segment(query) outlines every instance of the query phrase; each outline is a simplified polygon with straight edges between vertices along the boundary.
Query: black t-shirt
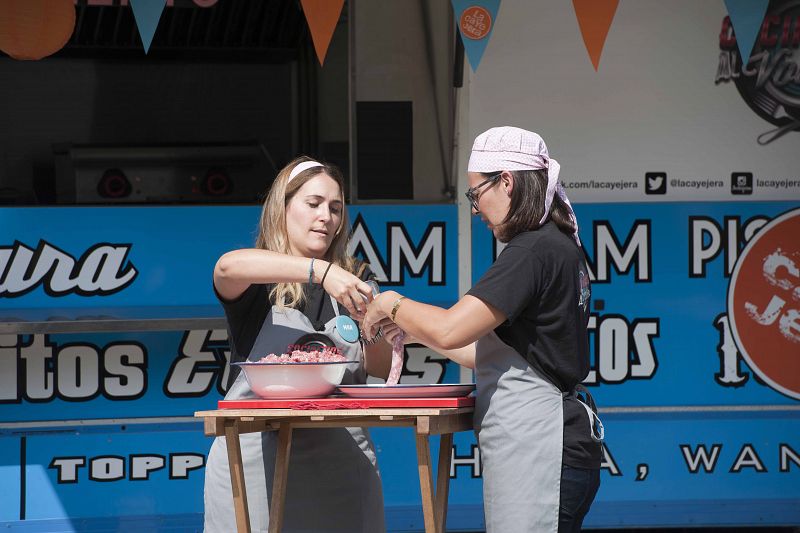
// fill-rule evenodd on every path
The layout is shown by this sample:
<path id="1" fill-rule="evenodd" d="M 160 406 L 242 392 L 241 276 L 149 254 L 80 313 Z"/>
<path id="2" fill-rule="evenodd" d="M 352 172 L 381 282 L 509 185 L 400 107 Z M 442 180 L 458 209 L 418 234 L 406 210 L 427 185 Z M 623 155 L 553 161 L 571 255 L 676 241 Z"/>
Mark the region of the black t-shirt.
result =
<path id="1" fill-rule="evenodd" d="M 468 293 L 495 307 L 506 315 L 507 321 L 496 328 L 495 332 L 502 341 L 512 347 L 538 371 L 564 392 L 570 391 L 588 375 L 589 365 L 587 324 L 589 316 L 590 282 L 583 252 L 571 237 L 561 232 L 553 221 L 549 221 L 536 231 L 523 232 L 511 239 L 490 268 Z M 584 407 L 574 399 L 564 401 L 564 443 L 563 464 L 580 468 L 600 468 L 601 446 L 591 439 L 588 415 Z"/>
<path id="2" fill-rule="evenodd" d="M 275 284 L 252 284 L 235 300 L 224 300 L 215 289 L 215 293 L 220 301 L 226 315 L 231 353 L 230 363 L 245 361 L 253 347 L 259 332 L 274 302 L 270 302 L 270 293 Z M 309 288 L 309 284 L 302 284 L 305 296 L 304 301 L 296 308 L 305 314 L 312 323 L 324 323 L 332 319 L 335 315 L 331 298 L 318 283 Z M 230 387 L 240 371 L 240 366 L 231 366 L 226 390 Z M 362 280 L 375 279 L 373 272 L 366 266 L 360 276 Z M 347 309 L 339 304 L 339 314 L 349 316 Z"/>

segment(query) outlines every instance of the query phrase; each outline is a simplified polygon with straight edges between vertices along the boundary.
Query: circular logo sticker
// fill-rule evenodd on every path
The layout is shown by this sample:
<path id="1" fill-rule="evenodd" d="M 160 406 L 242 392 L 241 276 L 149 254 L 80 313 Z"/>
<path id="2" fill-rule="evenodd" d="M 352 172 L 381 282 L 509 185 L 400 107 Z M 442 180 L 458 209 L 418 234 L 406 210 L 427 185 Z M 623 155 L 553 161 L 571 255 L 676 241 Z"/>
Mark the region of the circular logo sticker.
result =
<path id="1" fill-rule="evenodd" d="M 358 340 L 360 335 L 358 326 L 355 321 L 348 316 L 341 315 L 336 318 L 335 328 L 344 341 L 352 344 Z"/>
<path id="2" fill-rule="evenodd" d="M 800 399 L 800 237 L 800 209 L 795 209 L 775 218 L 754 235 L 742 252 L 733 271 L 728 289 L 727 311 L 735 343 L 749 366 L 763 381 L 776 390 L 795 399 Z"/>
<path id="3" fill-rule="evenodd" d="M 491 15 L 488 10 L 480 6 L 470 6 L 463 11 L 460 18 L 460 27 L 463 36 L 473 40 L 480 40 L 487 36 L 491 30 L 492 24 L 492 20 Z"/>

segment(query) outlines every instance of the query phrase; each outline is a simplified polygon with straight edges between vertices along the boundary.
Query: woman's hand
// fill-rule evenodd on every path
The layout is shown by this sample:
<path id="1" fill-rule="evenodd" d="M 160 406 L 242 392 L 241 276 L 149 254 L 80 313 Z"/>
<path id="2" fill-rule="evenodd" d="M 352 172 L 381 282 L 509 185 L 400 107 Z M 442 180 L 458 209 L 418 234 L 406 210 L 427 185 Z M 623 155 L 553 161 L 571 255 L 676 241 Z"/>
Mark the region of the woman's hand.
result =
<path id="1" fill-rule="evenodd" d="M 347 309 L 351 317 L 360 321 L 363 317 L 367 307 L 367 303 L 372 300 L 372 290 L 370 286 L 353 274 L 337 265 L 332 264 L 324 280 L 323 289 Z"/>
<path id="2" fill-rule="evenodd" d="M 392 305 L 399 295 L 394 291 L 382 292 L 369 303 L 366 313 L 362 321 L 362 328 L 368 338 L 374 338 L 377 334 L 378 330 L 381 326 L 382 321 L 389 318 L 388 306 Z"/>
<path id="3" fill-rule="evenodd" d="M 406 334 L 403 338 L 403 345 L 414 344 L 419 344 L 418 340 L 405 332 L 396 324 L 387 318 L 380 325 L 383 332 L 383 338 L 391 345 L 393 345 L 396 337 L 402 334 Z"/>

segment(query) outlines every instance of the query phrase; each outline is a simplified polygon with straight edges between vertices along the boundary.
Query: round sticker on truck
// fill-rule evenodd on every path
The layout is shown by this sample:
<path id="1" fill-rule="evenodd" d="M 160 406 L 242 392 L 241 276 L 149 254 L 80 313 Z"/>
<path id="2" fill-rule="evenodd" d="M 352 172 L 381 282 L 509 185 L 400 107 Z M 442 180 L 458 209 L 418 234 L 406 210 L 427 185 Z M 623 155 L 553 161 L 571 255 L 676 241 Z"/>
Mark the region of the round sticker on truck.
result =
<path id="1" fill-rule="evenodd" d="M 734 340 L 740 352 L 752 370 L 772 388 L 792 398 L 800 399 L 800 209 L 794 209 L 775 218 L 758 231 L 750 240 L 739 257 L 731 277 L 728 289 L 728 314 Z"/>

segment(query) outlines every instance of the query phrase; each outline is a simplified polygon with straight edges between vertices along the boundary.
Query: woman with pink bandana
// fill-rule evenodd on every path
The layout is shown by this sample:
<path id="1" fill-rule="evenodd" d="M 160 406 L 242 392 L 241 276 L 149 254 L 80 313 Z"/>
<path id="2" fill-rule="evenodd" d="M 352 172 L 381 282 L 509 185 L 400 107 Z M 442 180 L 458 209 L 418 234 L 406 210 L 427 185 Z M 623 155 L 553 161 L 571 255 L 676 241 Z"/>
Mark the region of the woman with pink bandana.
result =
<path id="1" fill-rule="evenodd" d="M 405 342 L 420 342 L 462 365 L 475 369 L 477 385 L 475 421 L 483 468 L 485 524 L 488 533 L 578 531 L 599 487 L 602 429 L 592 398 L 580 384 L 589 372 L 588 329 L 590 282 L 574 213 L 558 178 L 560 166 L 549 154 L 543 139 L 535 133 L 514 127 L 497 127 L 480 134 L 475 140 L 468 166 L 469 189 L 465 192 L 474 213 L 478 214 L 505 248 L 476 285 L 452 307 L 445 309 L 410 300 L 391 290 L 378 295 L 369 306 L 362 327 L 371 335 L 389 319 L 406 332 Z M 397 335 L 397 330 L 391 330 L 390 339 Z"/>

